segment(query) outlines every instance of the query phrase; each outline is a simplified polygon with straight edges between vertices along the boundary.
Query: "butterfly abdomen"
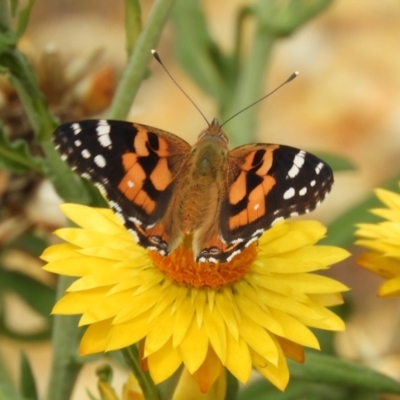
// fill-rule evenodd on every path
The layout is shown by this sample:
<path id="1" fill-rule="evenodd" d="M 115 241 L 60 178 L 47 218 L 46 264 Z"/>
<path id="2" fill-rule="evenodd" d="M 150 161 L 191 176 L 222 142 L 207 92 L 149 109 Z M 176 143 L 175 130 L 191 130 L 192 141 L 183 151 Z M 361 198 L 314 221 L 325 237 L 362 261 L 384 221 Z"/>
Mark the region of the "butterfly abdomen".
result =
<path id="1" fill-rule="evenodd" d="M 182 223 L 182 229 L 184 234 L 191 234 L 201 226 L 210 224 L 215 222 L 218 202 L 221 190 L 221 184 L 225 166 L 227 152 L 217 146 L 212 142 L 206 142 L 193 149 L 191 161 L 184 166 L 188 170 L 185 178 L 181 181 L 179 193 L 179 207 Z"/>

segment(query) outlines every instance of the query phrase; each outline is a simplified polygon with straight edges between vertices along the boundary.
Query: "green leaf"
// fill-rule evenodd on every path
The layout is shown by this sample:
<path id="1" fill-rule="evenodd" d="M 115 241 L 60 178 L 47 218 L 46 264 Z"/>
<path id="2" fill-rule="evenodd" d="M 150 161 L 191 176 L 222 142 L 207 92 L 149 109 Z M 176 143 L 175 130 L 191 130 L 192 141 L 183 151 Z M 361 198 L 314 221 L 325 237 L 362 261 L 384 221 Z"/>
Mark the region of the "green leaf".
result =
<path id="1" fill-rule="evenodd" d="M 26 5 L 18 14 L 17 28 L 16 31 L 17 38 L 19 38 L 24 34 L 29 21 L 30 14 L 32 7 L 34 3 L 34 0 L 29 0 Z"/>
<path id="2" fill-rule="evenodd" d="M 331 0 L 273 0 L 265 1 L 261 0 L 258 4 L 259 9 L 258 12 L 262 17 L 263 25 L 273 34 L 277 37 L 281 37 L 288 36 L 322 11 L 333 1 Z"/>
<path id="3" fill-rule="evenodd" d="M 306 360 L 304 364 L 299 364 L 289 360 L 291 379 L 300 380 L 306 382 L 329 384 L 342 387 L 346 387 L 380 393 L 395 393 L 400 394 L 400 383 L 389 377 L 364 366 L 352 363 L 342 359 L 314 351 L 308 351 L 306 354 Z"/>
<path id="4" fill-rule="evenodd" d="M 3 359 L 0 359 L 0 399 L 3 400 L 23 400 L 16 390 L 12 384 L 7 370 L 4 364 Z"/>
<path id="5" fill-rule="evenodd" d="M 328 164 L 335 172 L 348 171 L 355 170 L 356 168 L 349 160 L 343 157 L 330 153 L 319 152 L 315 152 L 314 154 Z"/>
<path id="6" fill-rule="evenodd" d="M 178 0 L 174 9 L 173 17 L 174 26 L 176 33 L 176 52 L 178 60 L 182 66 L 189 75 L 204 91 L 212 96 L 215 100 L 220 100 L 225 90 L 224 81 L 224 58 L 218 46 L 212 38 L 208 30 L 204 13 L 198 0 L 186 1 L 188 0 Z"/>
<path id="7" fill-rule="evenodd" d="M 373 223 L 382 220 L 368 211 L 372 209 L 383 205 L 378 199 L 372 191 L 371 194 L 363 200 L 337 218 L 328 225 L 328 234 L 326 238 L 321 241 L 321 243 L 343 247 L 348 247 L 354 244 L 355 239 L 354 234 L 356 228 L 356 224 L 361 223 Z M 378 185 L 378 186 L 394 192 L 399 192 L 399 186 L 400 176 L 391 179 L 382 185 Z"/>
<path id="8" fill-rule="evenodd" d="M 12 241 L 2 246 L 4 250 L 12 248 L 21 250 L 33 256 L 38 257 L 40 256 L 48 245 L 47 241 L 31 232 L 28 232 L 17 237 Z"/>
<path id="9" fill-rule="evenodd" d="M 288 386 L 284 392 L 280 392 L 277 388 L 264 379 L 258 379 L 255 382 L 245 386 L 243 390 L 239 393 L 238 400 L 297 400 L 301 399 L 308 400 L 340 400 L 347 399 L 345 389 L 338 387 L 332 387 L 332 385 L 311 383 L 302 381 L 298 382 L 291 380 Z"/>
<path id="10" fill-rule="evenodd" d="M 41 159 L 33 157 L 30 153 L 28 145 L 24 140 L 17 140 L 10 142 L 7 138 L 0 124 L 0 169 L 5 169 L 17 173 L 22 173 L 34 170 L 38 172 L 43 172 L 43 163 Z"/>
<path id="11" fill-rule="evenodd" d="M 227 382 L 226 384 L 227 388 L 225 398 L 225 400 L 231 400 L 236 399 L 238 398 L 239 388 L 239 384 L 237 378 L 234 377 L 229 371 L 230 370 L 226 370 L 227 378 Z"/>
<path id="12" fill-rule="evenodd" d="M 19 384 L 21 393 L 25 400 L 38 400 L 38 397 L 36 385 L 32 369 L 26 354 L 23 351 L 20 356 L 20 380 Z"/>

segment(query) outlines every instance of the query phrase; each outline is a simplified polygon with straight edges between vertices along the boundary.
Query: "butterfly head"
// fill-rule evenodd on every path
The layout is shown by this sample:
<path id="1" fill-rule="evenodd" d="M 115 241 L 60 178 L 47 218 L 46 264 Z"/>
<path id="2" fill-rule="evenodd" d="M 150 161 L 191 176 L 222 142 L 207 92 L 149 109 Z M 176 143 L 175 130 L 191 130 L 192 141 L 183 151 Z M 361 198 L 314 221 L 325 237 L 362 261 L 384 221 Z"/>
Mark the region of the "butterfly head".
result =
<path id="1" fill-rule="evenodd" d="M 204 142 L 215 142 L 219 144 L 224 148 L 227 148 L 229 140 L 227 135 L 221 128 L 219 121 L 215 117 L 209 126 L 209 127 L 203 130 L 199 135 L 197 144 L 200 144 Z"/>

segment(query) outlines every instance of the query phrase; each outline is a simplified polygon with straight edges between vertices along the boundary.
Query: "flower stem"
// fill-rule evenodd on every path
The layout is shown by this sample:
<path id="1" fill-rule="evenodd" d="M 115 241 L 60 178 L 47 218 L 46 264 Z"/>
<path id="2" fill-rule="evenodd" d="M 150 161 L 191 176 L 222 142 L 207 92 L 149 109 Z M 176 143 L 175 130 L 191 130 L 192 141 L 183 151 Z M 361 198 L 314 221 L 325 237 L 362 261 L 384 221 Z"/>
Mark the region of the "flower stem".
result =
<path id="1" fill-rule="evenodd" d="M 13 386 L 2 359 L 0 359 L 0 399 L 15 400 L 21 400 L 21 398 Z"/>
<path id="2" fill-rule="evenodd" d="M 52 341 L 53 347 L 53 359 L 51 371 L 52 371 L 49 384 L 47 396 L 47 400 L 69 400 L 74 387 L 75 382 L 82 365 L 78 360 L 77 350 L 79 346 L 79 342 L 81 337 L 81 332 L 77 329 L 78 317 L 74 316 L 56 315 L 54 317 Z M 64 276 L 60 276 L 57 289 L 57 299 L 61 297 L 65 292 L 69 285 L 73 282 L 74 278 Z"/>
<path id="3" fill-rule="evenodd" d="M 276 38 L 263 28 L 261 22 L 256 27 L 254 39 L 248 56 L 240 74 L 238 83 L 232 100 L 228 106 L 221 110 L 221 121 L 225 121 L 237 112 L 244 108 L 258 99 L 261 95 L 261 90 L 263 87 L 263 80 L 268 66 L 271 52 Z M 236 118 L 232 124 L 228 123 L 226 128 L 229 133 L 230 139 L 235 145 L 251 142 L 255 140 L 256 127 L 257 107 L 252 107 Z"/>
<path id="4" fill-rule="evenodd" d="M 151 55 L 150 50 L 155 47 L 175 0 L 155 0 L 153 7 L 146 22 L 142 31 L 139 36 L 120 81 L 110 108 L 108 114 L 108 118 L 115 119 L 125 119 L 129 112 L 131 105 L 136 94 L 145 75 L 146 69 Z"/>
<path id="5" fill-rule="evenodd" d="M 139 354 L 138 348 L 134 345 L 123 349 L 122 352 L 127 363 L 133 373 L 138 381 L 145 399 L 148 400 L 160 400 L 161 398 L 158 390 L 151 378 L 149 373 L 142 370 L 140 365 Z"/>

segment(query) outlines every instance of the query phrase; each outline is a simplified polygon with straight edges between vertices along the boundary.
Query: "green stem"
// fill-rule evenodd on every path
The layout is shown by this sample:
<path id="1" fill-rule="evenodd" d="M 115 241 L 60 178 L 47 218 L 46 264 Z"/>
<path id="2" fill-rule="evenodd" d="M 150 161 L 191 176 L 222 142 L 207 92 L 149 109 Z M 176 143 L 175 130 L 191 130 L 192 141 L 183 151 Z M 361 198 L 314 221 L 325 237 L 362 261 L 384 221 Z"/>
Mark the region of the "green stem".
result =
<path id="1" fill-rule="evenodd" d="M 7 372 L 4 364 L 0 358 L 0 399 L 15 400 L 22 400 L 20 395 L 17 392 L 12 384 L 9 376 Z"/>
<path id="2" fill-rule="evenodd" d="M 143 395 L 145 400 L 160 400 L 161 398 L 158 390 L 151 378 L 149 373 L 142 370 L 140 365 L 139 354 L 138 348 L 134 345 L 121 350 L 128 365 L 135 376 L 142 390 Z"/>
<path id="3" fill-rule="evenodd" d="M 0 0 L 0 32 L 7 32 L 9 31 L 11 22 L 9 4 L 9 0 Z"/>
<path id="4" fill-rule="evenodd" d="M 125 119 L 128 114 L 134 98 L 145 75 L 146 69 L 151 55 L 150 50 L 155 47 L 167 19 L 169 15 L 175 0 L 155 0 L 154 4 L 144 27 L 138 38 L 118 87 L 108 114 L 108 118 L 117 119 Z"/>
<path id="5" fill-rule="evenodd" d="M 236 113 L 261 97 L 261 90 L 263 87 L 263 83 L 275 39 L 268 31 L 263 28 L 261 22 L 259 21 L 255 31 L 255 35 L 250 52 L 242 69 L 235 91 L 233 98 L 226 108 L 221 110 L 221 121 L 223 122 Z M 228 123 L 226 129 L 229 134 L 230 139 L 234 146 L 239 144 L 252 142 L 255 138 L 256 128 L 256 119 L 258 111 L 257 106 L 251 108 L 236 118 L 234 119 L 234 123 Z"/>
<path id="6" fill-rule="evenodd" d="M 81 335 L 80 331 L 77 329 L 78 317 L 74 316 L 56 315 L 54 317 L 52 341 L 53 351 L 53 357 L 50 381 L 47 396 L 47 400 L 69 400 L 77 377 L 82 366 L 82 363 L 78 362 L 77 348 L 78 348 Z M 57 289 L 57 299 L 59 299 L 74 280 L 74 278 L 64 276 L 60 276 Z"/>

